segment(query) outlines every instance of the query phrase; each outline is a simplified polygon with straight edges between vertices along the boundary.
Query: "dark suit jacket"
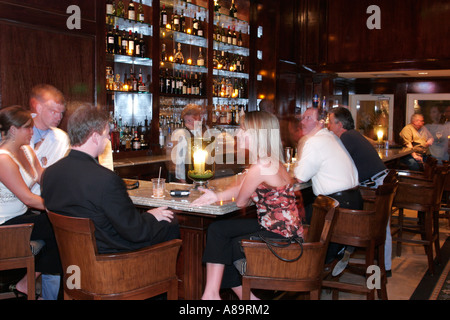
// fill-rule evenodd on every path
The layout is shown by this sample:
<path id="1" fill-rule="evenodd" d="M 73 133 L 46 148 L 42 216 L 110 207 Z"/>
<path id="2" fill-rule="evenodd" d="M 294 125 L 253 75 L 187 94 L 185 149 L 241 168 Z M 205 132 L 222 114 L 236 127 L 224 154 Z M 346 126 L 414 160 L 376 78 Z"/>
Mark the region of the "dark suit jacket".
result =
<path id="1" fill-rule="evenodd" d="M 92 219 L 96 229 L 95 234 L 98 252 L 105 253 L 134 250 L 157 243 L 167 241 L 165 237 L 169 223 L 164 221 L 159 223 L 153 215 L 146 213 L 140 214 L 129 197 L 123 180 L 112 171 L 100 165 L 94 158 L 83 152 L 71 150 L 68 156 L 62 159 L 46 169 L 42 181 L 42 195 L 47 209 L 56 213 L 69 216 L 88 218 Z"/>

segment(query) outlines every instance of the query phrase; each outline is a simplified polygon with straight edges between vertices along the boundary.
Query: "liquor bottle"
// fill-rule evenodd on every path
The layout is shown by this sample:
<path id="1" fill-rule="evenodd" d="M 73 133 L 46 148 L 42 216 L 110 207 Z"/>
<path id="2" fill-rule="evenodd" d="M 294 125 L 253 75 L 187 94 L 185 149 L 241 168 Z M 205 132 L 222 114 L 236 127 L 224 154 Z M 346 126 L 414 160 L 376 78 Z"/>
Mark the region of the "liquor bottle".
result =
<path id="1" fill-rule="evenodd" d="M 227 43 L 228 38 L 225 30 L 224 23 L 222 23 L 221 34 L 221 40 L 223 43 Z"/>
<path id="2" fill-rule="evenodd" d="M 174 59 L 175 63 L 184 64 L 184 57 L 181 51 L 181 43 L 178 43 L 178 49 L 174 57 Z"/>
<path id="3" fill-rule="evenodd" d="M 132 150 L 137 151 L 141 149 L 141 145 L 140 138 L 138 138 L 137 133 L 137 131 L 133 128 L 134 133 L 133 133 L 132 146 Z"/>
<path id="4" fill-rule="evenodd" d="M 238 35 L 237 45 L 239 46 L 243 46 L 242 35 L 241 31 L 239 31 L 239 37 Z"/>
<path id="5" fill-rule="evenodd" d="M 124 30 L 122 34 L 121 49 L 121 54 L 123 55 L 127 55 L 128 43 L 128 38 L 125 31 Z"/>
<path id="6" fill-rule="evenodd" d="M 141 44 L 139 40 L 137 32 L 135 32 L 134 37 L 135 54 L 136 57 L 141 57 Z"/>
<path id="7" fill-rule="evenodd" d="M 170 75 L 168 69 L 166 69 L 165 79 L 166 83 L 165 89 L 165 93 L 171 93 L 172 89 L 171 87 L 172 83 Z"/>
<path id="8" fill-rule="evenodd" d="M 201 19 L 200 17 L 198 20 L 198 25 L 197 36 L 202 37 L 204 37 L 204 32 Z"/>
<path id="9" fill-rule="evenodd" d="M 183 73 L 183 79 L 182 90 L 182 94 L 185 95 L 187 94 L 187 90 L 188 86 L 187 81 L 187 77 L 185 73 Z"/>
<path id="10" fill-rule="evenodd" d="M 124 4 L 122 0 L 120 0 L 117 2 L 116 11 L 116 16 L 123 18 L 125 14 L 125 9 Z"/>
<path id="11" fill-rule="evenodd" d="M 134 56 L 135 51 L 135 47 L 134 38 L 131 30 L 129 30 L 128 41 L 127 54 L 130 56 Z"/>
<path id="12" fill-rule="evenodd" d="M 202 67 L 206 64 L 205 63 L 204 57 L 202 53 L 202 49 L 200 46 L 199 51 L 199 55 L 197 59 L 197 65 Z"/>
<path id="13" fill-rule="evenodd" d="M 227 35 L 227 43 L 231 45 L 232 43 L 232 34 L 230 28 L 230 26 L 228 26 Z"/>
<path id="14" fill-rule="evenodd" d="M 162 66 L 167 60 L 166 47 L 166 44 L 163 43 L 162 46 L 161 55 L 161 59 L 160 61 Z"/>
<path id="15" fill-rule="evenodd" d="M 143 79 L 142 73 L 142 69 L 141 68 L 139 72 L 138 83 L 138 91 L 141 92 L 145 92 L 147 91 L 147 87 L 144 82 Z"/>
<path id="16" fill-rule="evenodd" d="M 232 0 L 232 2 L 229 12 L 230 17 L 235 18 L 237 18 L 237 9 L 235 5 L 235 1 L 233 0 Z"/>
<path id="17" fill-rule="evenodd" d="M 114 15 L 115 13 L 115 1 L 113 0 L 107 0 L 106 3 L 106 14 L 109 15 Z"/>
<path id="18" fill-rule="evenodd" d="M 148 145 L 144 137 L 144 134 L 141 134 L 140 143 L 140 148 L 141 150 L 145 150 L 148 149 Z"/>
<path id="19" fill-rule="evenodd" d="M 137 13 L 138 13 L 137 16 L 137 20 L 140 22 L 144 22 L 145 19 L 143 6 L 142 4 L 142 0 L 140 0 L 139 3 Z"/>
<path id="20" fill-rule="evenodd" d="M 173 70 L 173 73 L 171 79 L 172 83 L 171 86 L 172 90 L 171 93 L 173 94 L 177 94 L 177 80 L 175 72 Z"/>
<path id="21" fill-rule="evenodd" d="M 216 42 L 221 42 L 221 34 L 219 24 L 218 22 L 215 28 L 214 36 L 214 40 L 218 41 Z"/>
<path id="22" fill-rule="evenodd" d="M 184 10 L 181 10 L 181 13 L 179 18 L 180 24 L 180 30 L 178 31 L 182 32 L 185 32 L 186 30 L 186 20 L 184 14 Z"/>
<path id="23" fill-rule="evenodd" d="M 144 58 L 146 57 L 146 50 L 147 50 L 145 42 L 143 36 L 143 34 L 140 34 L 139 44 L 140 50 L 140 54 L 137 56 Z"/>
<path id="24" fill-rule="evenodd" d="M 165 76 L 162 70 L 160 70 L 160 93 L 165 93 L 166 89 L 165 89 L 166 87 L 166 83 Z"/>
<path id="25" fill-rule="evenodd" d="M 121 51 L 122 37 L 121 33 L 119 29 L 119 26 L 117 25 L 114 33 L 115 41 L 115 50 L 114 48 L 115 54 L 121 54 Z"/>
<path id="26" fill-rule="evenodd" d="M 128 19 L 131 20 L 136 20 L 136 15 L 134 3 L 131 1 L 130 0 L 128 7 Z"/>
<path id="27" fill-rule="evenodd" d="M 107 52 L 111 54 L 114 54 L 115 52 L 115 39 L 113 31 L 111 26 L 108 27 L 107 38 Z"/>
<path id="28" fill-rule="evenodd" d="M 193 19 L 192 26 L 192 34 L 196 36 L 198 35 L 198 28 L 199 20 L 197 18 L 197 13 L 196 13 Z"/>
<path id="29" fill-rule="evenodd" d="M 232 44 L 236 46 L 238 41 L 237 42 L 237 37 L 234 25 L 233 27 L 232 38 Z"/>
<path id="30" fill-rule="evenodd" d="M 180 31 L 180 17 L 177 12 L 175 12 L 173 18 L 172 29 L 176 31 Z"/>
<path id="31" fill-rule="evenodd" d="M 163 3 L 163 7 L 160 14 L 161 18 L 160 19 L 160 23 L 162 28 L 166 28 L 166 26 L 168 23 L 168 18 L 166 9 L 164 4 Z"/>

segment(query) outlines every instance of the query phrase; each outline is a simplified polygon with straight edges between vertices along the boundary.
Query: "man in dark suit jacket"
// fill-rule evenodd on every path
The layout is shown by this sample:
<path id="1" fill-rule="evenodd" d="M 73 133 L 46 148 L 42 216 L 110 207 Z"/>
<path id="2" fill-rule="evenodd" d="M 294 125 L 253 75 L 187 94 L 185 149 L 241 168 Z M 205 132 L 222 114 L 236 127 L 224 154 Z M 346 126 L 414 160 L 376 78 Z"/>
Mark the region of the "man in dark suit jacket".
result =
<path id="1" fill-rule="evenodd" d="M 135 207 L 128 194 L 123 180 L 113 172 L 99 164 L 96 159 L 103 151 L 109 139 L 109 130 L 108 115 L 88 104 L 80 107 L 73 113 L 68 123 L 68 132 L 71 142 L 72 148 L 67 157 L 62 159 L 46 169 L 42 182 L 42 195 L 47 209 L 60 214 L 77 217 L 90 218 L 96 227 L 95 235 L 99 253 L 107 253 L 134 250 L 173 239 L 179 237 L 179 225 L 173 221 L 173 212 L 164 207 L 153 209 L 141 214 Z"/>

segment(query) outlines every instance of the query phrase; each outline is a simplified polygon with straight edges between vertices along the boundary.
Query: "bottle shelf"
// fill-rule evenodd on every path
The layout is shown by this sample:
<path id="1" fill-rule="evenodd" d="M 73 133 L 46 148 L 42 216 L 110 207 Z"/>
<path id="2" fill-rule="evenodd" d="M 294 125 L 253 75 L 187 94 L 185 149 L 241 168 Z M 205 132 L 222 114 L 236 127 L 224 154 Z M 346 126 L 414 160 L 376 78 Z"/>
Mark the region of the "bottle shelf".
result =
<path id="1" fill-rule="evenodd" d="M 166 40 L 166 39 L 184 44 L 207 48 L 207 40 L 206 38 L 187 33 L 165 28 L 161 28 L 160 31 L 160 35 L 162 40 Z"/>
<path id="2" fill-rule="evenodd" d="M 193 65 L 185 64 L 181 64 L 167 61 L 165 62 L 160 62 L 160 66 L 162 69 L 166 68 L 170 70 L 177 71 L 193 72 L 200 73 L 207 73 L 208 69 L 205 67 Z"/>
<path id="3" fill-rule="evenodd" d="M 247 21 L 236 18 L 230 17 L 229 15 L 222 13 L 215 12 L 214 21 L 214 25 L 218 25 L 217 24 L 221 25 L 223 24 L 225 28 L 231 27 L 229 28 L 235 28 L 236 32 L 241 32 L 248 35 L 249 33 L 249 24 Z"/>
<path id="4" fill-rule="evenodd" d="M 146 66 L 151 67 L 152 65 L 152 59 L 125 55 L 115 54 L 107 54 L 107 61 L 116 63 L 120 63 L 134 65 Z"/>
<path id="5" fill-rule="evenodd" d="M 225 70 L 213 69 L 213 75 L 216 76 L 227 77 L 232 78 L 249 79 L 249 74 L 247 73 L 233 72 Z"/>
<path id="6" fill-rule="evenodd" d="M 223 42 L 219 42 L 214 40 L 213 43 L 213 49 L 219 51 L 224 51 L 230 53 L 236 54 L 247 57 L 249 56 L 249 48 L 237 46 L 236 45 L 228 44 Z"/>
<path id="7" fill-rule="evenodd" d="M 106 90 L 107 94 L 138 94 L 151 95 L 152 93 L 148 91 L 130 91 L 112 90 Z"/>
<path id="8" fill-rule="evenodd" d="M 179 11 L 183 10 L 185 17 L 194 18 L 196 14 L 198 19 L 199 17 L 203 22 L 207 23 L 208 19 L 208 9 L 202 6 L 192 3 L 187 3 L 186 1 L 176 0 L 161 0 L 160 3 L 161 8 L 165 4 L 166 9 L 170 10 Z"/>
<path id="9" fill-rule="evenodd" d="M 147 23 L 129 19 L 107 14 L 107 24 L 109 24 L 115 27 L 115 26 L 119 26 L 119 30 L 123 31 L 127 31 L 131 30 L 133 33 L 136 32 L 145 36 L 149 36 L 152 37 L 153 35 L 153 27 L 152 25 Z"/>

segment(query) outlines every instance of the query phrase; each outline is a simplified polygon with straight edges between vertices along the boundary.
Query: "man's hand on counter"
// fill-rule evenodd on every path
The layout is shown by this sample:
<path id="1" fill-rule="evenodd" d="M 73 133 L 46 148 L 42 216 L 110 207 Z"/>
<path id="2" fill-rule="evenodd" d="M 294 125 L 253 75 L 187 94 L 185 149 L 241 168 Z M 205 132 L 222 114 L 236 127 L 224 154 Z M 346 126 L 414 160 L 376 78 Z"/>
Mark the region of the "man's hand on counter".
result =
<path id="1" fill-rule="evenodd" d="M 156 208 L 146 211 L 151 214 L 159 221 L 165 220 L 166 221 L 170 222 L 173 220 L 174 216 L 173 212 L 170 210 L 166 210 L 169 208 L 167 207 L 158 207 L 160 208 Z"/>

